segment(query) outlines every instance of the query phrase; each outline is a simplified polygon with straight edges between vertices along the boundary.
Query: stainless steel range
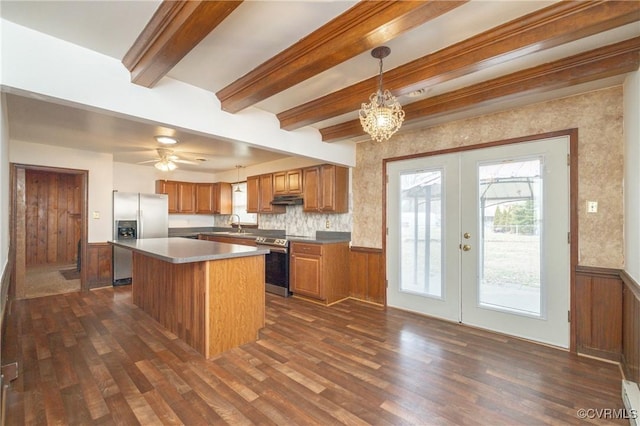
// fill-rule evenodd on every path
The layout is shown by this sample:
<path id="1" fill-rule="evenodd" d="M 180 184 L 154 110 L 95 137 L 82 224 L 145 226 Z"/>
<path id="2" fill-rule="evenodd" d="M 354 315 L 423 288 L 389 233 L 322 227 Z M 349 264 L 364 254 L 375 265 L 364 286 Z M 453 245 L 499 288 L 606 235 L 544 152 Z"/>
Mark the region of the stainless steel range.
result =
<path id="1" fill-rule="evenodd" d="M 266 291 L 286 297 L 290 296 L 289 279 L 289 241 L 285 238 L 267 237 L 259 236 L 255 240 L 258 247 L 266 248 L 270 250 L 269 254 L 265 255 L 265 275 Z"/>

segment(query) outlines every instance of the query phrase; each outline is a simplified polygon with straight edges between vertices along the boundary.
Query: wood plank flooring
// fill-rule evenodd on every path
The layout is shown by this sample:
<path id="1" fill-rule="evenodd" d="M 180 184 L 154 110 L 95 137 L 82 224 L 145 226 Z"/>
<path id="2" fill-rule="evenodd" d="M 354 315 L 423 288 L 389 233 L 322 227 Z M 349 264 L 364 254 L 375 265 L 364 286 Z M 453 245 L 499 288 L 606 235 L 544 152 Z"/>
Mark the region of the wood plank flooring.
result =
<path id="1" fill-rule="evenodd" d="M 21 371 L 9 390 L 6 419 L 8 425 L 39 424 L 176 424 L 347 425 L 548 424 L 628 424 L 628 420 L 577 418 L 577 409 L 621 409 L 619 367 L 509 337 L 350 300 L 328 307 L 267 294 L 267 323 L 259 340 L 224 353 L 209 362 L 132 304 L 129 286 L 16 301 L 8 325 L 3 362 L 12 356 L 18 359 Z"/>

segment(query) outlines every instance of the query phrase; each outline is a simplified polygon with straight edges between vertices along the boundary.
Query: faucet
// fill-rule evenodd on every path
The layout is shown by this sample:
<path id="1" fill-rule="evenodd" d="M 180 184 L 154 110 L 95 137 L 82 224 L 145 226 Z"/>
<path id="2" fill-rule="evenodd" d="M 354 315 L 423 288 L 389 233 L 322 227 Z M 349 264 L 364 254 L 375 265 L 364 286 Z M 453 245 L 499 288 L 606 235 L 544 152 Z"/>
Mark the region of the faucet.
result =
<path id="1" fill-rule="evenodd" d="M 240 216 L 237 214 L 232 214 L 230 217 L 230 221 L 228 222 L 232 225 L 234 224 L 233 219 L 234 216 L 237 217 L 237 221 L 238 231 L 240 234 L 242 231 L 242 227 L 240 221 Z"/>

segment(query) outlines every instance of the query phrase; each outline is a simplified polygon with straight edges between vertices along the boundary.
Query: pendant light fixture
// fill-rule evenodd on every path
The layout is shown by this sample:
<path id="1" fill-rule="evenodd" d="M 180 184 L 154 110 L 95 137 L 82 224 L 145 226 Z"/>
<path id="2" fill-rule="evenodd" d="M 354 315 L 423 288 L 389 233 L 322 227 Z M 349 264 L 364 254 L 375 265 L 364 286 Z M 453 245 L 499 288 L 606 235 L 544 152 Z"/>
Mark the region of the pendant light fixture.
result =
<path id="1" fill-rule="evenodd" d="M 237 172 L 237 176 L 236 189 L 233 191 L 240 194 L 242 191 L 240 187 L 240 184 L 239 171 L 242 166 L 240 165 L 236 165 Z"/>
<path id="2" fill-rule="evenodd" d="M 379 74 L 378 87 L 377 91 L 370 96 L 369 103 L 363 103 L 359 112 L 360 121 L 364 131 L 370 135 L 372 139 L 378 142 L 389 139 L 394 133 L 398 131 L 404 121 L 405 113 L 396 98 L 387 90 L 383 90 L 383 58 L 387 57 L 390 53 L 390 48 L 386 46 L 379 46 L 372 50 L 371 55 L 375 58 L 379 59 Z"/>

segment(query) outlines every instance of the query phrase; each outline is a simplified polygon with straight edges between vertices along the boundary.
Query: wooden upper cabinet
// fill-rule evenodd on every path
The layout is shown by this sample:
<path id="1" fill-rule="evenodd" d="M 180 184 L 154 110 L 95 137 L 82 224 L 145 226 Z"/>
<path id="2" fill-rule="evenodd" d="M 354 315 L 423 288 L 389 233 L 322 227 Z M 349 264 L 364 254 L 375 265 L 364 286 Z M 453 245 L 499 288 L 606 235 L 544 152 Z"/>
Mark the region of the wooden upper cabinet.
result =
<path id="1" fill-rule="evenodd" d="M 291 170 L 279 172 L 273 174 L 273 195 L 290 195 L 301 194 L 303 190 L 303 174 L 301 169 L 294 169 L 296 170 Z"/>
<path id="2" fill-rule="evenodd" d="M 215 183 L 196 183 L 196 213 L 201 214 L 212 213 L 214 212 L 215 188 Z"/>
<path id="3" fill-rule="evenodd" d="M 232 187 L 231 183 L 223 182 L 215 183 L 214 212 L 216 214 L 232 214 Z"/>
<path id="4" fill-rule="evenodd" d="M 259 211 L 260 182 L 259 176 L 248 176 L 247 179 L 247 213 L 258 213 Z"/>
<path id="5" fill-rule="evenodd" d="M 271 203 L 274 197 L 273 174 L 265 174 L 259 176 L 259 213 L 281 213 L 285 212 L 285 206 L 277 205 L 279 206 L 273 206 Z"/>
<path id="6" fill-rule="evenodd" d="M 195 191 L 196 188 L 194 183 L 186 182 L 178 182 L 178 212 L 187 214 L 196 212 L 196 208 Z"/>
<path id="7" fill-rule="evenodd" d="M 308 211 L 315 212 L 320 210 L 320 167 L 311 167 L 303 170 L 304 182 L 305 182 L 303 194 L 303 211 Z"/>
<path id="8" fill-rule="evenodd" d="M 247 177 L 247 211 L 250 213 L 281 213 L 285 212 L 285 206 L 273 206 L 271 202 L 274 196 L 274 174 L 265 174 L 257 176 L 251 176 Z"/>
<path id="9" fill-rule="evenodd" d="M 232 214 L 231 183 L 220 182 L 215 183 L 196 183 L 196 214 Z"/>
<path id="10" fill-rule="evenodd" d="M 175 214 L 231 214 L 231 184 L 222 182 L 216 183 L 198 183 L 158 180 L 156 183 L 156 193 L 168 195 L 168 212 Z"/>
<path id="11" fill-rule="evenodd" d="M 158 180 L 156 182 L 156 194 L 166 194 L 168 197 L 168 213 L 179 213 L 178 208 L 178 182 L 174 181 Z"/>
<path id="12" fill-rule="evenodd" d="M 342 213 L 348 212 L 348 168 L 328 164 L 304 169 L 304 211 L 309 212 Z"/>

